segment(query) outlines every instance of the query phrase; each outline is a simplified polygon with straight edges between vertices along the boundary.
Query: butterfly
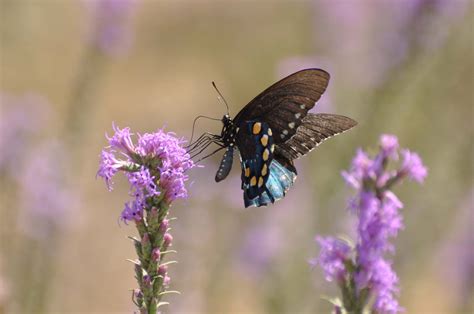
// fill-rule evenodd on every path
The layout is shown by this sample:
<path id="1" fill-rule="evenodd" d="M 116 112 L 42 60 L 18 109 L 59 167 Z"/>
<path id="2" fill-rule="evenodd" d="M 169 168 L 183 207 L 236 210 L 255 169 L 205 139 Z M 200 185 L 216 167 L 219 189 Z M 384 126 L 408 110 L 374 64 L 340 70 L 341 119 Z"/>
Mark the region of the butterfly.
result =
<path id="1" fill-rule="evenodd" d="M 220 135 L 205 133 L 191 146 L 195 151 L 198 146 L 202 150 L 212 143 L 218 144 L 219 149 L 210 155 L 220 150 L 226 149 L 215 177 L 215 181 L 219 182 L 225 179 L 231 171 L 233 162 L 234 150 L 238 150 L 240 154 L 241 174 L 241 184 L 245 207 L 254 206 L 258 207 L 267 205 L 283 198 L 295 182 L 297 174 L 293 161 L 305 155 L 327 139 L 350 129 L 358 123 L 352 119 L 341 115 L 318 113 L 319 114 L 308 113 L 315 105 L 327 88 L 330 76 L 325 70 L 311 68 L 296 72 L 280 80 L 266 89 L 247 104 L 233 119 L 227 114 L 221 119 L 223 127 Z"/>

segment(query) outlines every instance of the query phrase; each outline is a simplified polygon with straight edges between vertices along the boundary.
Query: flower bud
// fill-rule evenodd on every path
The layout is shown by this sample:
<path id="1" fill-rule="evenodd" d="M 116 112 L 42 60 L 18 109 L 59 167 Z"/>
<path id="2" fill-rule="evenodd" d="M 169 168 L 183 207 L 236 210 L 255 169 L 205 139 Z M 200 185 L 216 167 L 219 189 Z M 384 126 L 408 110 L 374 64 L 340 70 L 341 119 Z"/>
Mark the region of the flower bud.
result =
<path id="1" fill-rule="evenodd" d="M 142 236 L 141 242 L 142 246 L 145 246 L 150 244 L 150 240 L 149 235 L 148 233 L 144 233 L 143 238 Z"/>
<path id="2" fill-rule="evenodd" d="M 164 249 L 168 248 L 170 246 L 173 239 L 172 235 L 168 233 L 165 233 L 163 240 L 163 245 Z"/>
<path id="3" fill-rule="evenodd" d="M 144 295 L 142 291 L 139 289 L 134 289 L 133 292 L 133 299 L 134 301 L 139 307 L 143 306 L 144 299 Z"/>
<path id="4" fill-rule="evenodd" d="M 167 266 L 165 265 L 160 265 L 158 268 L 158 275 L 160 275 L 164 277 L 166 275 L 167 271 Z"/>
<path id="5" fill-rule="evenodd" d="M 159 249 L 160 248 L 155 248 L 154 250 L 153 248 L 152 256 L 152 260 L 155 262 L 159 261 L 161 254 L 161 253 Z"/>
<path id="6" fill-rule="evenodd" d="M 146 286 L 150 286 L 151 284 L 151 277 L 148 275 L 144 275 L 143 277 L 143 281 Z"/>
<path id="7" fill-rule="evenodd" d="M 136 297 L 138 299 L 143 298 L 143 294 L 141 290 L 139 289 L 134 289 L 134 293 L 135 299 Z"/>
<path id="8" fill-rule="evenodd" d="M 161 223 L 159 228 L 159 232 L 163 234 L 168 230 L 169 226 L 169 221 L 168 219 L 164 219 Z"/>

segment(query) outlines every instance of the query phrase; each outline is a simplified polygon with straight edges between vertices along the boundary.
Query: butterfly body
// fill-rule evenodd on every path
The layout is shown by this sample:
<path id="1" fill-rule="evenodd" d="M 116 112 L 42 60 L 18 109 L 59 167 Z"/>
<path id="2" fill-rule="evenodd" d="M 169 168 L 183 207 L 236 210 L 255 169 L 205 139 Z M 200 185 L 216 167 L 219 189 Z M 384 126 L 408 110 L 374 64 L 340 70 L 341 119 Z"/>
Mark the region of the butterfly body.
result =
<path id="1" fill-rule="evenodd" d="M 240 154 L 242 189 L 244 193 L 244 201 L 245 207 L 254 206 L 263 206 L 283 198 L 296 179 L 297 171 L 293 164 L 293 160 L 305 155 L 326 139 L 349 129 L 358 124 L 353 120 L 342 115 L 308 113 L 324 92 L 329 82 L 329 74 L 323 70 L 317 69 L 306 69 L 292 74 L 269 87 L 251 101 L 232 120 L 228 114 L 223 117 L 223 129 L 218 140 L 221 146 L 226 149 L 215 179 L 218 182 L 226 178 L 232 168 L 234 148 L 237 148 Z"/>

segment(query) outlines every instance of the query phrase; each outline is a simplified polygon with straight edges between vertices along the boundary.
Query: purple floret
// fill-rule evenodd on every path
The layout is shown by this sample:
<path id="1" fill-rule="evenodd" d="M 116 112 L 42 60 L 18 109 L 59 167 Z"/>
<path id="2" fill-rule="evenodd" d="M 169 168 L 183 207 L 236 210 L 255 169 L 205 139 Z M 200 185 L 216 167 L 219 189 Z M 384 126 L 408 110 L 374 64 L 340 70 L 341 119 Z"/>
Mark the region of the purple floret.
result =
<path id="1" fill-rule="evenodd" d="M 314 265 L 319 264 L 323 270 L 327 281 L 341 281 L 346 277 L 347 273 L 345 262 L 350 258 L 351 250 L 350 246 L 345 242 L 341 240 L 331 237 L 322 237 L 318 236 L 316 240 L 319 244 L 321 248 L 318 257 L 310 262 Z"/>
<path id="2" fill-rule="evenodd" d="M 402 174 L 406 174 L 412 180 L 422 183 L 427 175 L 428 170 L 423 164 L 421 159 L 418 154 L 410 151 L 406 149 L 401 151 L 403 158 L 402 170 L 400 170 Z"/>
<path id="3" fill-rule="evenodd" d="M 396 136 L 387 134 L 383 134 L 380 138 L 380 143 L 381 153 L 385 156 L 394 160 L 398 160 L 398 152 L 399 146 L 398 139 Z"/>

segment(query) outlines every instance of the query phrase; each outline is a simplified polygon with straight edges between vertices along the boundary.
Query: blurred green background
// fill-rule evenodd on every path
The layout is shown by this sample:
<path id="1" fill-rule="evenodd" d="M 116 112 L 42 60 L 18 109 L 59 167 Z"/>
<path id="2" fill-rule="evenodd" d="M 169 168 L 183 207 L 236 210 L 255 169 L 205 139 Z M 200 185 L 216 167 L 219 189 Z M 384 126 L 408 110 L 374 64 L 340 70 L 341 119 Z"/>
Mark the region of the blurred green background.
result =
<path id="1" fill-rule="evenodd" d="M 251 98 L 282 76 L 306 67 L 319 67 L 331 72 L 330 87 L 315 109 L 349 116 L 360 122 L 356 129 L 330 140 L 297 163 L 299 178 L 285 199 L 267 208 L 244 209 L 240 184 L 240 167 L 236 166 L 227 180 L 216 185 L 214 178 L 220 156 L 216 156 L 191 173 L 190 199 L 174 203 L 172 233 L 179 263 L 170 267 L 171 288 L 183 294 L 165 297 L 172 304 L 164 310 L 168 313 L 329 313 L 332 307 L 320 296 L 338 294 L 334 284 L 325 282 L 320 269 L 311 269 L 307 261 L 318 254 L 314 235 L 353 234 L 346 200 L 353 194 L 340 177 L 358 147 L 375 147 L 380 133 L 397 134 L 401 145 L 419 153 L 430 171 L 424 186 L 408 182 L 394 190 L 404 203 L 405 228 L 397 240 L 394 267 L 401 281 L 400 303 L 408 313 L 470 313 L 474 310 L 473 187 L 473 4 L 470 0 L 284 1 L 22 0 L 0 0 L 0 53 L 2 156 L 17 151 L 12 163 L 1 162 L 1 211 L 0 312 L 99 313 L 132 312 L 131 291 L 135 286 L 132 265 L 125 260 L 135 258 L 133 244 L 125 237 L 135 233 L 133 225 L 116 224 L 128 191 L 125 180 L 116 178 L 114 191 L 108 193 L 103 182 L 95 178 L 101 149 L 107 144 L 104 133 L 112 134 L 112 122 L 143 134 L 163 127 L 189 139 L 193 118 L 199 114 L 221 117 L 225 112 L 209 82 L 216 81 L 235 115 Z M 28 180 L 21 176 L 38 155 L 38 149 L 62 160 L 33 167 Z M 39 185 L 35 206 L 42 209 L 32 212 L 23 188 L 26 183 Z M 220 133 L 221 124 L 214 121 L 200 120 L 197 131 Z M 40 178 L 46 168 L 59 184 L 52 188 Z M 15 128 L 11 124 L 13 111 L 23 108 Z M 54 149 L 43 144 L 54 140 Z M 62 196 L 62 205 L 52 208 Z"/>

